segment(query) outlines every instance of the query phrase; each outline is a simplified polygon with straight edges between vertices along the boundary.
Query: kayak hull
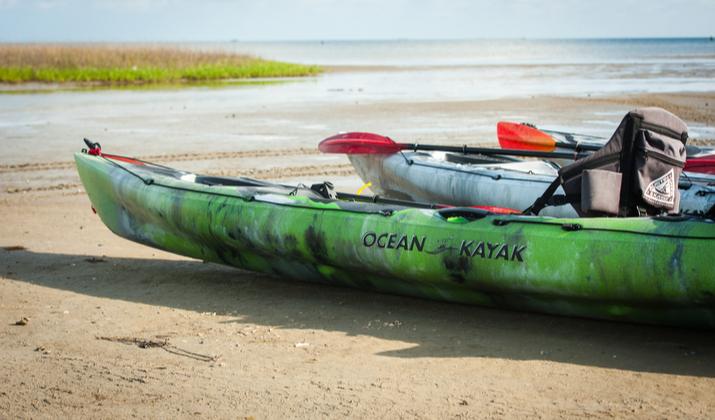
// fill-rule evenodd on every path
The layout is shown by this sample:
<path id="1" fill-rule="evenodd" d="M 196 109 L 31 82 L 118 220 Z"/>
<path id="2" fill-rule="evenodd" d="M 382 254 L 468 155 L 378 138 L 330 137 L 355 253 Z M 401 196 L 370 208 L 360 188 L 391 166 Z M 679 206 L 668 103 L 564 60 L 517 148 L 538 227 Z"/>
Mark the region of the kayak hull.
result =
<path id="1" fill-rule="evenodd" d="M 290 194 L 278 188 L 207 186 L 149 168 L 77 153 L 76 166 L 94 209 L 111 231 L 129 240 L 189 257 L 290 278 L 445 301 L 572 316 L 706 328 L 715 328 L 715 279 L 712 272 L 714 224 L 701 219 L 659 220 L 649 218 L 627 219 L 556 220 L 552 218 L 496 215 L 457 209 L 431 210 L 412 208 L 390 208 L 376 204 L 344 202 Z"/>

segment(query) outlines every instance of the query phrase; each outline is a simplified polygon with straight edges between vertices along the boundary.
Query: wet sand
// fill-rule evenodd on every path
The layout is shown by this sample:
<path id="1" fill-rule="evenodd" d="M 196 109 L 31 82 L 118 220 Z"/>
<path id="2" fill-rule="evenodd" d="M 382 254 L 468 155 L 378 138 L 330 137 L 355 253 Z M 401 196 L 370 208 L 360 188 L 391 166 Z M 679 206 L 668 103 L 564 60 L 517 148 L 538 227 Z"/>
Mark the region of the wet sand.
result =
<path id="1" fill-rule="evenodd" d="M 452 144 L 494 144 L 494 124 L 502 118 L 542 123 L 557 121 L 564 127 L 585 127 L 592 133 L 607 134 L 629 108 L 653 104 L 673 110 L 693 126 L 715 125 L 715 93 L 670 95 L 658 94 L 589 98 L 542 97 L 465 102 L 412 102 L 283 104 L 274 108 L 250 109 L 228 103 L 207 105 L 187 103 L 193 113 L 184 115 L 181 102 L 168 115 L 161 106 L 114 118 L 106 107 L 90 107 L 87 115 L 34 127 L 3 129 L 3 140 L 12 145 L 0 159 L 0 212 L 5 220 L 0 227 L 0 345 L 4 361 L 0 374 L 0 417 L 255 417 L 386 417 L 390 418 L 501 417 L 569 417 L 710 418 L 715 407 L 715 334 L 709 332 L 593 321 L 454 305 L 291 281 L 188 259 L 132 243 L 112 235 L 92 212 L 71 163 L 71 152 L 81 149 L 82 135 L 101 141 L 109 152 L 135 154 L 178 168 L 215 174 L 246 175 L 286 182 L 336 180 L 339 188 L 353 193 L 361 184 L 343 156 L 319 155 L 314 148 L 319 140 L 337 131 L 358 129 L 388 134 L 397 140 Z M 39 111 L 73 117 L 72 103 L 61 109 Z"/>

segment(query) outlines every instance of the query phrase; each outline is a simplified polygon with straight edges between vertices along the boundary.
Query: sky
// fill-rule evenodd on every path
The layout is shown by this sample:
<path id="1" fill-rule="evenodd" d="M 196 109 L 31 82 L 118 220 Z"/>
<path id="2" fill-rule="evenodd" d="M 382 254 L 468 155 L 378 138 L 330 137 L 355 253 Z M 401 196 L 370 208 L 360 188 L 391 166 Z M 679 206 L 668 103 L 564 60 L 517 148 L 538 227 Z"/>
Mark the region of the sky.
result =
<path id="1" fill-rule="evenodd" d="M 703 37 L 715 35 L 715 0 L 375 0 L 141 0 L 0 0 L 0 42 L 159 41 L 204 41 L 317 40 L 535 38 Z"/>

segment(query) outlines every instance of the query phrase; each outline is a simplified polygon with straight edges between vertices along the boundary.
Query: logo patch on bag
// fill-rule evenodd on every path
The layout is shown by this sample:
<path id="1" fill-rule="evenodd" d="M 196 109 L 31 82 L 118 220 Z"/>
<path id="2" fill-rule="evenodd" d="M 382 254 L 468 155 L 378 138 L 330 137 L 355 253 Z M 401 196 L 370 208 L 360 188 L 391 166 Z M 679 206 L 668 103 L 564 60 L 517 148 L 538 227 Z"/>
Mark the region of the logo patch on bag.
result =
<path id="1" fill-rule="evenodd" d="M 668 208 L 672 208 L 675 203 L 675 199 L 676 187 L 674 170 L 672 169 L 664 175 L 654 180 L 648 185 L 643 194 L 644 200 L 648 203 L 655 206 Z"/>

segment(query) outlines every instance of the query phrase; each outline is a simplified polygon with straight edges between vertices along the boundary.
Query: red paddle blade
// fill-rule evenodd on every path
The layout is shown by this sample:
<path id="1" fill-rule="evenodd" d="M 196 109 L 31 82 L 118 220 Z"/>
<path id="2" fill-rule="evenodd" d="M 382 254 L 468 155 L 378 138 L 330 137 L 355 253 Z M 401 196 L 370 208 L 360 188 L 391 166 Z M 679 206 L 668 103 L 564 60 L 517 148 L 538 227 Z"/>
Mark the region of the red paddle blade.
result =
<path id="1" fill-rule="evenodd" d="M 715 174 L 715 155 L 710 155 L 696 158 L 691 158 L 687 159 L 684 169 L 686 171 L 694 172 L 711 174 Z"/>
<path id="2" fill-rule="evenodd" d="M 364 154 L 393 154 L 403 149 L 401 144 L 395 142 L 388 137 L 366 132 L 349 132 L 335 135 L 327 138 L 319 143 L 319 150 L 324 153 Z"/>
<path id="3" fill-rule="evenodd" d="M 497 123 L 497 133 L 500 146 L 505 149 L 529 150 L 544 151 L 550 152 L 554 150 L 556 146 L 555 140 L 549 135 L 535 128 L 522 124 L 502 121 Z"/>

